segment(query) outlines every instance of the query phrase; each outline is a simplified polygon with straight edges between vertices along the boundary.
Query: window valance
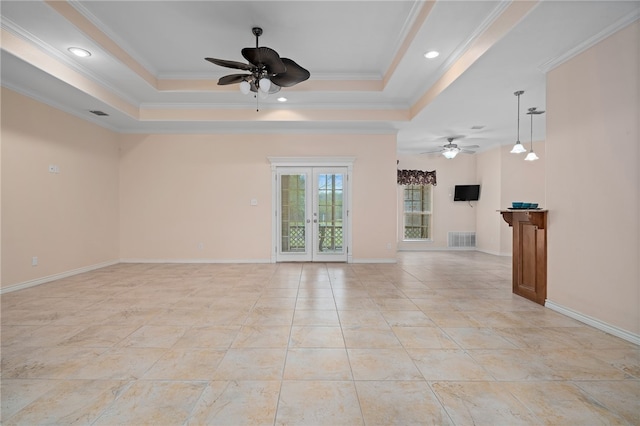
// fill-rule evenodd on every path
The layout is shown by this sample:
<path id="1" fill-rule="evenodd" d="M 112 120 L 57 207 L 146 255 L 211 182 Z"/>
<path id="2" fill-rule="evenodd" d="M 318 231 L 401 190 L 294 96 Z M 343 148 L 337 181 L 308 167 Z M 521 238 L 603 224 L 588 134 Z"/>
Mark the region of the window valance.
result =
<path id="1" fill-rule="evenodd" d="M 436 177 L 436 171 L 406 170 L 397 170 L 397 181 L 398 185 L 426 185 L 430 184 L 434 186 L 438 185 L 437 184 Z"/>

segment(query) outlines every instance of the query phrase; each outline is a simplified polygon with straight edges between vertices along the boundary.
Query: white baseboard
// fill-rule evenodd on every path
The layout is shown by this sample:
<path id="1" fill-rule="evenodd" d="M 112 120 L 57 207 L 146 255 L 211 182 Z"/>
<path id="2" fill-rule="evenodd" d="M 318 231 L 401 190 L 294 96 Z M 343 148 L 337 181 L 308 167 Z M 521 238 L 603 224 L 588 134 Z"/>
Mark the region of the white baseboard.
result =
<path id="1" fill-rule="evenodd" d="M 510 252 L 506 253 L 489 250 L 478 249 L 477 247 L 476 251 L 477 251 L 488 254 L 503 257 L 512 257 L 512 253 Z"/>
<path id="2" fill-rule="evenodd" d="M 51 275 L 44 277 L 23 282 L 18 284 L 8 286 L 0 289 L 0 294 L 3 294 L 40 285 L 45 283 L 72 276 L 98 269 L 114 265 L 119 263 L 118 259 L 100 263 L 56 274 Z"/>
<path id="3" fill-rule="evenodd" d="M 352 262 L 354 264 L 363 264 L 384 263 L 397 263 L 397 259 L 395 258 L 376 258 L 372 259 L 362 258 L 354 258 Z"/>
<path id="4" fill-rule="evenodd" d="M 553 302 L 547 299 L 544 306 L 552 310 L 589 325 L 595 328 L 623 339 L 640 346 L 640 335 L 635 334 L 628 331 L 604 322 L 600 320 L 581 313 Z"/>
<path id="5" fill-rule="evenodd" d="M 242 264 L 253 263 L 259 264 L 268 263 L 272 263 L 270 259 L 158 259 L 136 258 L 126 258 L 120 259 L 120 263 L 148 263 L 159 264 L 163 263 L 172 264 L 170 263 L 179 264 L 233 264 L 244 263 Z"/>
<path id="6" fill-rule="evenodd" d="M 418 247 L 414 248 L 408 247 L 399 247 L 398 250 L 400 252 L 415 252 L 438 251 L 477 251 L 477 247 Z"/>

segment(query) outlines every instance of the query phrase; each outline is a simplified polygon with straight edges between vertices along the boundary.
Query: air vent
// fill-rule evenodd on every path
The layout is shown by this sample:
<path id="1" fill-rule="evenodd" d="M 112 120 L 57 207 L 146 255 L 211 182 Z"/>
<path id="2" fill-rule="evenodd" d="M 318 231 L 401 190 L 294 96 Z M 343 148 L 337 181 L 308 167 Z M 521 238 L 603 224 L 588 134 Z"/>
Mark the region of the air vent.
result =
<path id="1" fill-rule="evenodd" d="M 91 110 L 90 112 L 98 116 L 108 116 L 110 115 L 102 111 L 98 110 Z"/>
<path id="2" fill-rule="evenodd" d="M 482 125 L 475 125 L 470 128 L 473 130 L 479 130 L 484 128 L 486 126 Z"/>
<path id="3" fill-rule="evenodd" d="M 448 248 L 476 248 L 476 232 L 448 232 Z"/>

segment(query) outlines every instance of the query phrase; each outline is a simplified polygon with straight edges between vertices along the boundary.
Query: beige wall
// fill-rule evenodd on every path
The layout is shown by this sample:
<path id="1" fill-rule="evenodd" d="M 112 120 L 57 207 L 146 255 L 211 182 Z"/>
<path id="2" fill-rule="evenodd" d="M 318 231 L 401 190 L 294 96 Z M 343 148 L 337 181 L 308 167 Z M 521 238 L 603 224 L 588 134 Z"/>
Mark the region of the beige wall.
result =
<path id="1" fill-rule="evenodd" d="M 450 161 L 441 156 L 409 155 L 399 156 L 399 169 L 437 170 L 438 185 L 434 189 L 434 241 L 424 242 L 402 242 L 402 190 L 398 187 L 398 213 L 399 217 L 398 236 L 399 241 L 398 246 L 401 250 L 447 249 L 448 231 L 476 231 L 476 249 L 493 254 L 510 256 L 512 251 L 511 230 L 501 217 L 497 211 L 510 206 L 512 201 L 523 201 L 538 202 L 541 207 L 545 207 L 545 142 L 536 141 L 533 147 L 541 159 L 533 162 L 524 161 L 525 154 L 515 155 L 510 153 L 511 146 L 503 146 L 472 155 L 460 155 Z M 470 203 L 453 201 L 453 187 L 458 184 L 481 184 L 480 200 Z"/>
<path id="2" fill-rule="evenodd" d="M 460 154 L 450 161 L 440 155 L 406 155 L 398 156 L 399 163 L 397 167 L 401 169 L 436 171 L 437 185 L 433 189 L 433 234 L 432 241 L 426 242 L 402 242 L 402 187 L 398 186 L 397 191 L 399 226 L 397 233 L 399 250 L 415 250 L 446 249 L 448 244 L 448 232 L 470 232 L 475 231 L 475 208 L 478 202 L 472 202 L 473 208 L 467 202 L 453 202 L 453 193 L 455 185 L 477 184 L 475 155 Z M 481 197 L 485 188 L 481 188 Z"/>
<path id="3" fill-rule="evenodd" d="M 501 148 L 502 167 L 501 186 L 500 185 L 501 197 L 500 208 L 509 208 L 513 201 L 533 202 L 538 203 L 540 208 L 546 208 L 546 164 L 547 160 L 546 143 L 542 141 L 534 141 L 534 150 L 540 159 L 532 162 L 524 160 L 526 153 L 514 154 L 510 153 L 512 146 L 505 146 Z M 500 250 L 503 255 L 512 252 L 512 230 L 504 220 L 500 220 Z M 529 149 L 530 144 L 525 142 L 525 146 Z M 536 125 L 534 116 L 534 126 Z M 525 124 L 525 128 L 530 127 Z"/>
<path id="4" fill-rule="evenodd" d="M 639 117 L 639 95 L 638 78 L 640 23 L 636 22 L 548 73 L 547 98 L 547 202 L 550 210 L 548 232 L 548 299 L 563 307 L 639 335 L 640 319 L 639 178 L 640 160 L 638 127 Z"/>
<path id="5" fill-rule="evenodd" d="M 2 239 L 2 288 L 62 273 L 118 260 L 118 153 L 116 136 L 109 131 L 6 89 L 2 89 L 1 155 Z M 61 173 L 49 173 L 48 165 L 58 165 Z M 32 266 L 33 256 L 38 256 L 38 266 Z"/>
<path id="6" fill-rule="evenodd" d="M 148 260 L 269 261 L 272 253 L 272 223 L 273 219 L 271 169 L 268 157 L 297 157 L 352 156 L 356 158 L 353 168 L 353 204 L 352 208 L 353 240 L 353 261 L 393 261 L 395 257 L 395 169 L 396 135 L 334 135 L 264 134 L 260 135 L 128 135 L 121 138 L 120 179 L 120 256 L 127 260 Z M 250 206 L 250 199 L 258 199 L 258 206 Z"/>
<path id="7" fill-rule="evenodd" d="M 499 255 L 511 254 L 511 246 L 509 246 L 506 252 L 502 250 L 500 243 L 501 239 L 501 233 L 503 229 L 502 223 L 504 222 L 496 211 L 504 207 L 501 194 L 502 162 L 501 149 L 497 148 L 476 154 L 477 170 L 477 179 L 482 189 L 481 198 L 478 202 L 476 213 L 476 245 L 478 250 L 488 253 Z"/>

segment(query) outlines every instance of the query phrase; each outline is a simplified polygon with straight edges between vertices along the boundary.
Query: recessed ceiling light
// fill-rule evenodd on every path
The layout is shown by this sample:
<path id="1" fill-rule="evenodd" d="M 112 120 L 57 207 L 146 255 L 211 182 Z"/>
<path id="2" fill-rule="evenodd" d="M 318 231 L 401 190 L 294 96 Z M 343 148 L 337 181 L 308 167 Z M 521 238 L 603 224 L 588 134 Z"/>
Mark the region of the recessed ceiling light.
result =
<path id="1" fill-rule="evenodd" d="M 280 97 L 276 99 L 280 102 L 286 102 L 287 100 L 287 98 L 285 97 Z"/>
<path id="2" fill-rule="evenodd" d="M 75 47 L 72 47 L 68 48 L 68 50 L 75 55 L 79 57 L 87 57 L 91 56 L 91 52 L 90 52 L 87 50 L 81 48 Z"/>
<path id="3" fill-rule="evenodd" d="M 439 52 L 434 50 L 430 51 L 429 51 L 424 54 L 425 58 L 430 59 L 437 58 L 435 57 L 439 56 Z"/>

